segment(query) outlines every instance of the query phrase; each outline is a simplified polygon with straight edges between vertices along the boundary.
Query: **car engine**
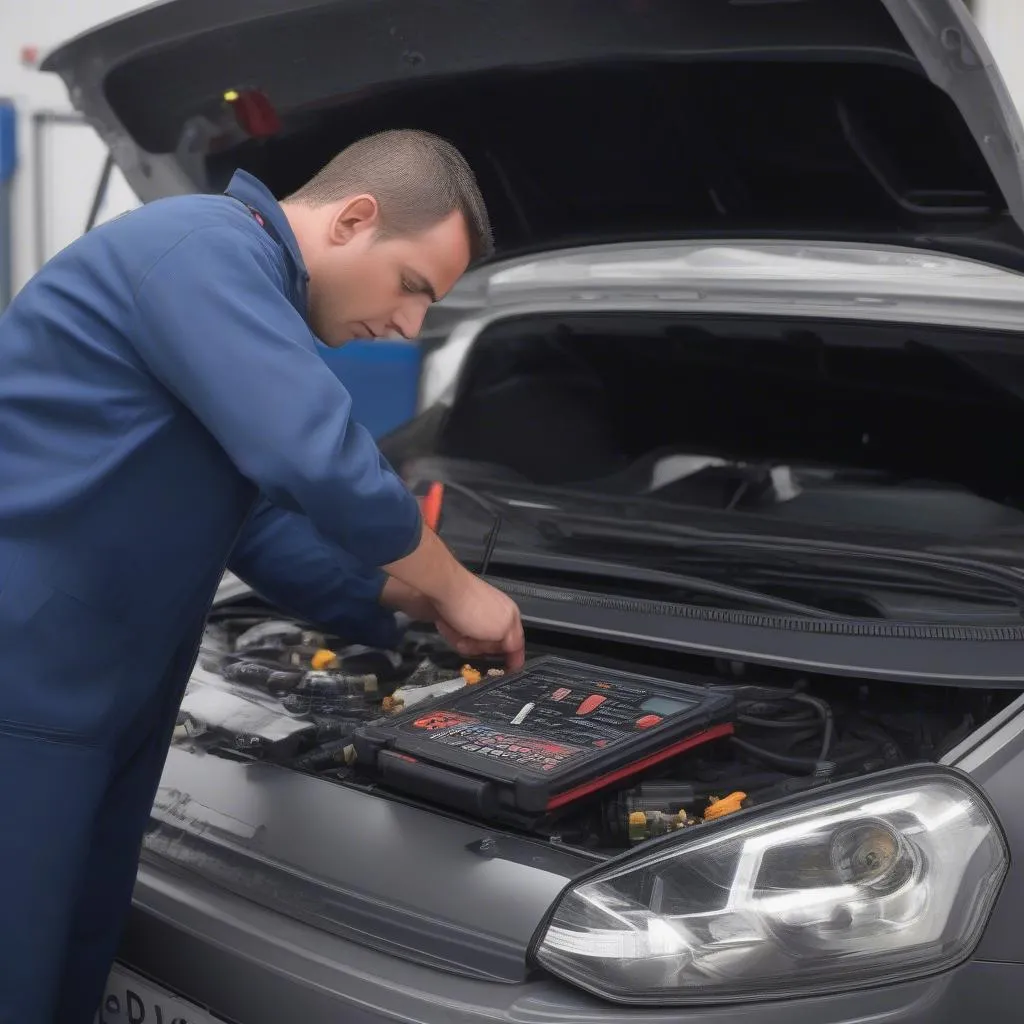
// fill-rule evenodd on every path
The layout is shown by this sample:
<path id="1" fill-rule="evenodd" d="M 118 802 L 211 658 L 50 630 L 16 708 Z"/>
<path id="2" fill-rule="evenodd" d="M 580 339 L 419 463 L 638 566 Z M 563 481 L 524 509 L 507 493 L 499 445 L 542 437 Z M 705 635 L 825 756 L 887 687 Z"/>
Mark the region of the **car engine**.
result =
<path id="1" fill-rule="evenodd" d="M 937 760 L 1008 702 L 1012 694 L 810 676 L 703 658 L 698 666 L 709 687 L 730 690 L 734 700 L 733 734 L 674 757 L 557 812 L 538 816 L 523 827 L 532 835 L 593 850 L 619 849 L 833 781 L 915 762 Z M 253 601 L 215 608 L 211 613 L 192 677 L 178 715 L 173 743 L 191 751 L 239 760 L 258 760 L 394 796 L 358 764 L 352 739 L 358 727 L 502 673 L 501 663 L 483 660 L 468 665 L 428 626 L 411 625 L 396 651 L 347 644 L 298 620 L 281 617 Z M 671 667 L 642 663 L 653 655 L 627 647 L 620 667 L 671 679 Z M 581 657 L 567 642 L 557 653 Z M 553 653 L 550 643 L 528 654 Z"/>

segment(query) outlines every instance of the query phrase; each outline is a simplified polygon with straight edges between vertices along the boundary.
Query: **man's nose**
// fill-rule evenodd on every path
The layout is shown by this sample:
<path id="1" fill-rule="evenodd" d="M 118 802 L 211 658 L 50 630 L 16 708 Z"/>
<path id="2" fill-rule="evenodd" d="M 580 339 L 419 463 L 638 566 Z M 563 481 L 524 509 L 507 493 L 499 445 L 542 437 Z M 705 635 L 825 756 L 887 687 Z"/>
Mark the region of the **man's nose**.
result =
<path id="1" fill-rule="evenodd" d="M 419 335 L 427 310 L 419 303 L 401 306 L 393 315 L 390 327 L 406 340 L 412 340 Z"/>

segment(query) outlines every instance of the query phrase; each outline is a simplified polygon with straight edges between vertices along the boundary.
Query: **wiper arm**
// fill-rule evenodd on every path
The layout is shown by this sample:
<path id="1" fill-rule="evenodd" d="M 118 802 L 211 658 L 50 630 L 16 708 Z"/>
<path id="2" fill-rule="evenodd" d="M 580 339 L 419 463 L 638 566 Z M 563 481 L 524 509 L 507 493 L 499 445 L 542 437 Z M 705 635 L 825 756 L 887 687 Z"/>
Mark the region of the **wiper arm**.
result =
<path id="1" fill-rule="evenodd" d="M 806 561 L 809 555 L 822 564 L 830 560 L 840 564 L 842 573 L 864 574 L 858 585 L 884 583 L 920 593 L 948 594 L 951 574 L 960 577 L 959 595 L 990 602 L 997 599 L 992 587 L 1011 597 L 1024 613 L 1024 582 L 1012 570 L 960 557 L 912 552 L 825 540 L 753 536 L 748 533 L 723 532 L 635 515 L 646 503 L 629 500 L 615 504 L 624 506 L 622 516 L 559 508 L 551 503 L 542 508 L 498 498 L 485 487 L 478 489 L 446 480 L 445 485 L 473 502 L 494 518 L 486 543 L 485 565 L 491 556 L 502 516 L 527 522 L 549 541 L 565 542 L 574 540 L 693 552 L 705 558 L 712 552 L 755 553 L 778 564 L 786 562 L 786 555 L 795 560 L 792 581 L 807 570 Z M 761 604 L 784 602 L 795 608 L 811 609 L 796 614 L 836 617 L 835 613 L 779 598 L 748 587 L 732 587 L 736 599 L 745 594 L 759 596 Z M 730 585 L 698 576 L 672 572 L 667 575 L 704 587 L 703 593 L 725 595 Z M 564 495 L 556 488 L 545 488 L 545 494 L 556 500 Z M 662 571 L 626 565 L 626 571 L 658 573 Z M 532 550 L 529 557 L 536 565 L 539 553 Z M 618 563 L 601 563 L 619 568 Z"/>
<path id="2" fill-rule="evenodd" d="M 716 548 L 752 552 L 778 560 L 786 555 L 841 560 L 845 572 L 855 567 L 866 570 L 868 564 L 879 567 L 874 579 L 909 582 L 913 575 L 920 582 L 930 573 L 933 583 L 950 585 L 947 574 L 959 575 L 975 583 L 999 587 L 1024 607 L 1024 582 L 1010 570 L 967 559 L 818 540 L 795 540 L 779 537 L 762 538 L 744 534 L 720 534 L 679 524 L 632 520 L 632 527 L 624 527 L 619 519 L 597 515 L 568 513 L 554 515 L 549 513 L 534 520 L 536 527 L 548 540 L 617 543 L 705 553 Z"/>
<path id="3" fill-rule="evenodd" d="M 780 613 L 812 618 L 840 618 L 836 614 L 820 608 L 744 587 L 736 586 L 696 576 L 586 557 L 538 551 L 521 552 L 499 549 L 494 555 L 491 565 L 503 565 L 589 576 L 601 575 L 626 581 L 666 585 L 697 594 L 716 597 L 769 609 Z"/>

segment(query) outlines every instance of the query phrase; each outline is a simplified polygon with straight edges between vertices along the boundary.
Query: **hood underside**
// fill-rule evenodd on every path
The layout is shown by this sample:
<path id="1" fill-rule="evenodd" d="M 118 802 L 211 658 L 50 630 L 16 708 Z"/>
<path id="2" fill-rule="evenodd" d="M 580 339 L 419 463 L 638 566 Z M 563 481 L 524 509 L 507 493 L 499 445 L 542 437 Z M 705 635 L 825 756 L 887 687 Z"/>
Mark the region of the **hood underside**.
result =
<path id="1" fill-rule="evenodd" d="M 51 54 L 44 67 L 63 76 L 74 102 L 98 128 L 143 201 L 182 191 L 219 191 L 240 165 L 263 179 L 278 196 L 286 196 L 350 141 L 381 128 L 416 127 L 438 132 L 457 144 L 474 166 L 492 213 L 499 255 L 604 241 L 672 237 L 798 237 L 902 244 L 955 252 L 1024 270 L 1021 126 L 981 40 L 958 0 L 560 0 L 410 2 L 403 0 L 204 2 L 170 0 L 90 32 Z"/>

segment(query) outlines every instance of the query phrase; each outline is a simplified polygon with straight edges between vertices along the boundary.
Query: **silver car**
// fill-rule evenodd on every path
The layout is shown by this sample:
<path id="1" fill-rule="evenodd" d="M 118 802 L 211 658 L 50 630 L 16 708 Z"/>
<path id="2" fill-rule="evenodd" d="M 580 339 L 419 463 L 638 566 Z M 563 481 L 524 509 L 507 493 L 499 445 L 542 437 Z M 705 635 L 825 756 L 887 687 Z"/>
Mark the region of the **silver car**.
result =
<path id="1" fill-rule="evenodd" d="M 1021 789 L 1024 778 L 1024 277 L 1024 131 L 961 0 L 445 0 L 173 0 L 96 29 L 48 57 L 142 199 L 195 190 L 218 191 L 241 165 L 284 195 L 350 140 L 381 127 L 420 126 L 452 138 L 475 165 L 495 223 L 498 252 L 434 309 L 424 334 L 419 413 L 382 442 L 456 553 L 521 603 L 533 672 L 569 660 L 580 683 L 547 691 L 504 724 L 504 738 L 451 758 L 454 706 L 472 693 L 480 725 L 519 683 L 488 662 L 463 665 L 425 624 L 406 623 L 392 649 L 370 648 L 271 606 L 237 579 L 226 579 L 212 612 L 147 832 L 130 921 L 98 1020 L 116 1022 L 670 1022 L 697 1024 L 1017 1022 L 1024 967 Z M 613 674 L 664 695 L 638 719 L 611 720 L 587 777 L 539 808 L 502 803 L 527 751 L 567 751 Z M 697 692 L 729 705 L 715 726 L 659 743 L 672 695 Z M 415 757 L 377 758 L 419 708 L 438 740 L 427 771 Z"/>

